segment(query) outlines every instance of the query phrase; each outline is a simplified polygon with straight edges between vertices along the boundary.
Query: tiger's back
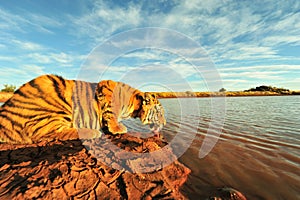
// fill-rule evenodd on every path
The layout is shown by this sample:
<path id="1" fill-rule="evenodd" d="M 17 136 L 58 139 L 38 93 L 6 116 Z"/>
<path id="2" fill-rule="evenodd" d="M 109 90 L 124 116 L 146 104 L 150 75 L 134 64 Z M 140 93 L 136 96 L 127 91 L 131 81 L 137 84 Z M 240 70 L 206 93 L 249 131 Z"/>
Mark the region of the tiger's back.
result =
<path id="1" fill-rule="evenodd" d="M 60 132 L 67 128 L 72 127 L 72 90 L 75 82 L 71 80 L 66 80 L 58 76 L 50 75 L 43 75 L 21 86 L 7 102 L 1 107 L 0 114 L 0 142 L 17 143 L 31 143 L 52 135 L 56 132 Z"/>

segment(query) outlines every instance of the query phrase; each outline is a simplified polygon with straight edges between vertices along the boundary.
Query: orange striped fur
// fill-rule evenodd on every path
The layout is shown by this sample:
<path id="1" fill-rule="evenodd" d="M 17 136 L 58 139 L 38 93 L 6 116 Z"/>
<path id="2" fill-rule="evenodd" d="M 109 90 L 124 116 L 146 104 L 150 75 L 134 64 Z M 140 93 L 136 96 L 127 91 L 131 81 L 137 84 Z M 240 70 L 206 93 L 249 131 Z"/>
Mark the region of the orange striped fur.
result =
<path id="1" fill-rule="evenodd" d="M 80 135 L 80 138 L 84 138 L 99 137 L 101 134 L 100 130 L 108 131 L 113 134 L 119 134 L 127 132 L 126 128 L 120 121 L 129 117 L 140 118 L 144 124 L 149 124 L 156 128 L 160 128 L 165 124 L 164 111 L 162 107 L 154 95 L 148 93 L 144 93 L 123 83 L 109 80 L 96 83 L 90 83 L 82 81 L 67 80 L 55 75 L 43 75 L 21 86 L 14 94 L 0 109 L 0 142 L 11 143 L 33 143 L 43 140 L 62 139 L 60 140 L 79 139 L 78 130 L 82 129 L 95 130 L 98 131 L 86 131 L 86 135 Z"/>

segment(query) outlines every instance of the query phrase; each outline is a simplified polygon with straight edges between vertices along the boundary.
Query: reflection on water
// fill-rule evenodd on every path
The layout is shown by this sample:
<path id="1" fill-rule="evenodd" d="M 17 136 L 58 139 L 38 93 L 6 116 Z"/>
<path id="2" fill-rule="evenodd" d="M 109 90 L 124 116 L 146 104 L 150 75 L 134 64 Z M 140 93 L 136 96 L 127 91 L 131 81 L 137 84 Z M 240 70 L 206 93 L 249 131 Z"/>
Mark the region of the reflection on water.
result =
<path id="1" fill-rule="evenodd" d="M 300 96 L 279 96 L 275 97 L 238 97 L 226 98 L 226 116 L 222 134 L 212 151 L 203 159 L 198 158 L 199 149 L 206 134 L 211 117 L 210 98 L 202 98 L 198 99 L 201 112 L 200 116 L 191 112 L 189 116 L 189 124 L 183 123 L 180 126 L 184 126 L 183 132 L 177 133 L 178 128 L 180 124 L 180 111 L 177 99 L 164 99 L 160 100 L 167 111 L 167 118 L 168 124 L 162 131 L 167 140 L 171 141 L 175 134 L 191 134 L 198 122 L 197 135 L 192 145 L 179 160 L 192 169 L 192 173 L 188 181 L 183 188 L 183 192 L 191 199 L 204 198 L 218 187 L 229 186 L 237 189 L 244 193 L 249 199 L 300 199 Z"/>

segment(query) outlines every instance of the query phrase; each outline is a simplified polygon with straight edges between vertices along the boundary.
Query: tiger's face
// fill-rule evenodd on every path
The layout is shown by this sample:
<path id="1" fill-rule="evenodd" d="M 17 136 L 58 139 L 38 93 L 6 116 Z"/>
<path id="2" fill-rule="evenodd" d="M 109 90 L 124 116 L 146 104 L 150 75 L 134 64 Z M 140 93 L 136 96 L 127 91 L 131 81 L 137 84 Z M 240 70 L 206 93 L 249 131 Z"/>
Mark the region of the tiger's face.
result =
<path id="1" fill-rule="evenodd" d="M 140 118 L 143 124 L 148 124 L 150 128 L 150 130 L 154 132 L 154 133 L 158 133 L 163 127 L 166 123 L 166 121 L 164 115 L 164 110 L 162 106 L 154 94 L 149 93 L 145 92 L 144 95 L 144 96 L 141 101 L 141 105 Z"/>

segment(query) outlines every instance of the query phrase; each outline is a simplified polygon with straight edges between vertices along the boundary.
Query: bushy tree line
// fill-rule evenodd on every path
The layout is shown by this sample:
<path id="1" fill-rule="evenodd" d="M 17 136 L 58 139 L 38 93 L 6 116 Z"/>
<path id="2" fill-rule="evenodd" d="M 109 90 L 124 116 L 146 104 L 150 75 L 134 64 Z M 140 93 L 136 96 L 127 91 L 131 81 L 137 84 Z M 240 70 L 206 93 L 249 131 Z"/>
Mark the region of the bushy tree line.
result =
<path id="1" fill-rule="evenodd" d="M 245 92 L 252 91 L 267 91 L 281 93 L 288 93 L 289 91 L 289 89 L 281 88 L 280 88 L 269 86 L 261 85 L 263 86 L 255 87 L 257 88 L 252 88 L 248 90 L 245 90 Z"/>
<path id="2" fill-rule="evenodd" d="M 4 84 L 4 88 L 0 91 L 3 92 L 14 92 L 16 88 L 16 86 L 12 85 Z"/>

